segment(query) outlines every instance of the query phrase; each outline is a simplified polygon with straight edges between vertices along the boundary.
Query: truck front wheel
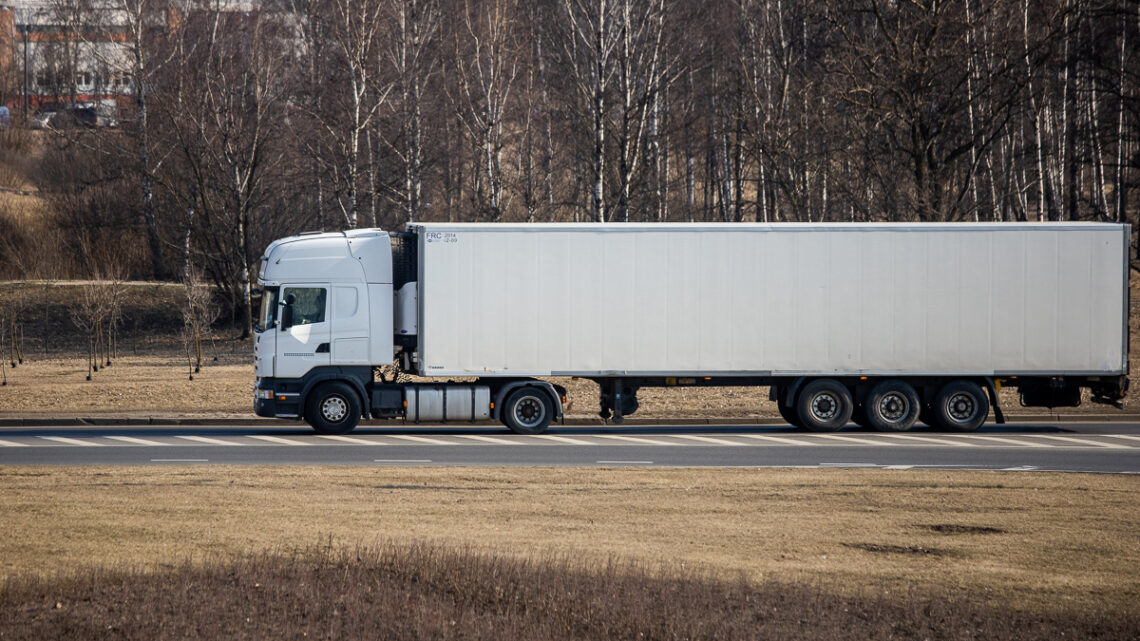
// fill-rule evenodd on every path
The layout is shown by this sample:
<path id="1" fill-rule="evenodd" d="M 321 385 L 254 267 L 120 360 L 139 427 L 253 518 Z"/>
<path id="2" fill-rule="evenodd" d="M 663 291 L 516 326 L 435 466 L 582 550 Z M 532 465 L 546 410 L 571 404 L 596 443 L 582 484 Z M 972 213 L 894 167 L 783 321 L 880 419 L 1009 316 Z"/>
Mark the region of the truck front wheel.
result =
<path id="1" fill-rule="evenodd" d="M 817 432 L 836 431 L 845 426 L 850 418 L 854 407 L 852 395 L 846 386 L 833 379 L 817 379 L 807 384 L 799 394 L 796 404 L 801 426 L 811 431 Z"/>
<path id="2" fill-rule="evenodd" d="M 550 424 L 554 414 L 552 403 L 545 391 L 535 387 L 522 387 L 510 393 L 501 410 L 501 417 L 504 424 L 512 431 L 519 434 L 538 434 L 544 432 Z"/>
<path id="3" fill-rule="evenodd" d="M 348 385 L 342 382 L 328 382 L 320 385 L 309 394 L 306 403 L 305 418 L 315 431 L 321 434 L 346 434 L 356 427 L 361 415 L 360 401 L 356 392 Z"/>

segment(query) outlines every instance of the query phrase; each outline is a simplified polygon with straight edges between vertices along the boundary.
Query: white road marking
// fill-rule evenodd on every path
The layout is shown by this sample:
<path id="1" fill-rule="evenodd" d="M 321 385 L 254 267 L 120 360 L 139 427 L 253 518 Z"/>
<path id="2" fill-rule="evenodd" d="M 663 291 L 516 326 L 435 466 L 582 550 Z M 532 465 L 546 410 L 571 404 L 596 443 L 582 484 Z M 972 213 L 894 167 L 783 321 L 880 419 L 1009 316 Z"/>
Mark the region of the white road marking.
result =
<path id="1" fill-rule="evenodd" d="M 1114 438 L 1127 439 L 1131 440 L 1140 441 L 1140 436 L 1125 435 L 1111 434 L 1106 434 L 1101 436 L 1106 436 Z"/>
<path id="2" fill-rule="evenodd" d="M 660 445 L 665 445 L 669 446 L 676 445 L 680 443 L 662 441 L 639 437 L 624 436 L 616 435 L 593 435 L 598 438 L 605 438 L 643 444 Z"/>
<path id="3" fill-rule="evenodd" d="M 852 444 L 862 445 L 881 446 L 886 445 L 886 443 L 865 439 L 855 437 L 826 434 L 814 434 L 814 438 L 822 438 L 835 440 Z"/>
<path id="4" fill-rule="evenodd" d="M 207 437 L 192 435 L 178 435 L 174 437 L 176 438 L 213 445 L 238 446 L 246 446 L 247 443 L 226 441 Z"/>
<path id="5" fill-rule="evenodd" d="M 106 438 L 133 444 L 137 445 L 152 446 L 162 446 L 163 444 L 159 442 L 150 440 L 126 436 L 107 436 Z"/>
<path id="6" fill-rule="evenodd" d="M 383 445 L 383 443 L 378 441 L 373 441 L 350 437 L 337 435 L 317 435 L 318 438 L 356 444 L 369 445 Z"/>
<path id="7" fill-rule="evenodd" d="M 740 434 L 740 436 L 747 438 L 766 441 L 801 446 L 816 446 L 819 444 L 807 441 L 799 440 L 791 438 L 766 435 Z"/>
<path id="8" fill-rule="evenodd" d="M 555 435 L 532 435 L 531 438 L 535 438 L 576 445 L 598 445 L 598 443 L 561 436 Z"/>
<path id="9" fill-rule="evenodd" d="M 649 465 L 653 464 L 653 461 L 645 460 L 598 460 L 595 464 L 612 465 Z"/>
<path id="10" fill-rule="evenodd" d="M 921 443 L 934 443 L 948 445 L 958 447 L 977 447 L 975 444 L 959 442 L 925 436 L 897 434 L 884 433 L 879 435 L 880 437 L 889 438 L 901 439 L 909 441 L 917 441 Z"/>
<path id="11" fill-rule="evenodd" d="M 392 438 L 401 439 L 422 443 L 438 445 L 458 445 L 457 443 L 436 439 L 418 436 L 390 434 L 392 435 L 386 435 Z"/>
<path id="12" fill-rule="evenodd" d="M 700 442 L 705 442 L 720 445 L 738 446 L 742 443 L 710 437 L 693 435 L 672 434 L 671 437 L 693 440 Z"/>
<path id="13" fill-rule="evenodd" d="M 63 443 L 69 445 L 86 446 L 90 447 L 103 446 L 101 443 L 96 443 L 90 441 L 64 437 L 48 436 L 38 436 L 37 438 Z"/>
<path id="14" fill-rule="evenodd" d="M 433 461 L 429 459 L 374 459 L 374 462 L 383 463 L 430 463 Z"/>
<path id="15" fill-rule="evenodd" d="M 1035 438 L 1042 438 L 1082 445 L 1094 446 L 1098 447 L 1116 449 L 1132 449 L 1127 446 L 1114 443 L 1108 443 L 1078 438 L 1063 436 L 1041 435 L 1030 435 Z"/>
<path id="16" fill-rule="evenodd" d="M 308 442 L 296 441 L 273 436 L 261 435 L 249 435 L 248 438 L 256 439 L 274 443 L 295 446 L 307 446 L 312 444 Z"/>
<path id="17" fill-rule="evenodd" d="M 986 442 L 996 442 L 1005 443 L 1021 447 L 1048 448 L 1052 448 L 1056 446 L 1049 444 L 1037 443 L 987 435 L 953 435 L 954 438 L 962 438 L 977 439 Z"/>
<path id="18" fill-rule="evenodd" d="M 157 459 L 150 459 L 151 462 L 208 462 L 208 459 L 175 458 L 161 458 Z"/>
<path id="19" fill-rule="evenodd" d="M 455 437 L 496 444 L 505 445 L 523 445 L 523 442 L 500 438 L 477 435 L 454 435 Z"/>
<path id="20" fill-rule="evenodd" d="M 893 470 L 907 470 L 912 469 L 916 466 L 912 465 L 888 465 L 884 467 L 884 469 Z"/>
<path id="21" fill-rule="evenodd" d="M 8 441 L 0 440 L 0 447 L 28 447 L 27 444 Z"/>

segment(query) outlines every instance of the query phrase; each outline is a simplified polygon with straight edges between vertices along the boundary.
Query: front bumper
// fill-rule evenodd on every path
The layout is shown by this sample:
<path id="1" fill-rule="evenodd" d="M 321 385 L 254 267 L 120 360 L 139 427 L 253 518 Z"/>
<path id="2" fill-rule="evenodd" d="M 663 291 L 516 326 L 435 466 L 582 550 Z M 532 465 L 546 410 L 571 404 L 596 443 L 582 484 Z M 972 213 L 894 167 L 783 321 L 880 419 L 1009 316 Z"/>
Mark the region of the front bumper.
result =
<path id="1" fill-rule="evenodd" d="M 278 384 L 275 378 L 258 378 L 255 388 L 254 399 L 254 408 L 256 415 L 263 417 L 282 418 L 301 418 L 300 406 L 301 396 L 296 392 L 287 392 L 277 389 L 284 386 Z"/>

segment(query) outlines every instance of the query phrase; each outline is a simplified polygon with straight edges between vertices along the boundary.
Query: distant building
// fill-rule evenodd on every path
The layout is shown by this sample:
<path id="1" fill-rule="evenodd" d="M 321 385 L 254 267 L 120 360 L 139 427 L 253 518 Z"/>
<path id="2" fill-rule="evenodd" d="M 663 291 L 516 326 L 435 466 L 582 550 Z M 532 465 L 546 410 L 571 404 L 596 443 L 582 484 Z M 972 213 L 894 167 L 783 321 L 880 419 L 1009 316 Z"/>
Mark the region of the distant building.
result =
<path id="1" fill-rule="evenodd" d="M 0 103 L 9 107 L 13 113 L 27 117 L 43 106 L 51 104 L 91 104 L 124 106 L 130 102 L 132 83 L 128 70 L 126 18 L 108 3 L 97 0 L 85 2 L 53 0 L 12 0 L 0 5 Z"/>

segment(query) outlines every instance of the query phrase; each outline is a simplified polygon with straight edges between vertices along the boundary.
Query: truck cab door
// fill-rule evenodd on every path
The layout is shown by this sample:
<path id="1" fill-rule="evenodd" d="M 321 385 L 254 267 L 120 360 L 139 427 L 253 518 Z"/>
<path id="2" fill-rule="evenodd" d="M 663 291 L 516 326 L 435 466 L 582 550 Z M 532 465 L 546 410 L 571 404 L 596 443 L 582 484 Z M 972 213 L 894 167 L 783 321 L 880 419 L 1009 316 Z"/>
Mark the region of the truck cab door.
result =
<path id="1" fill-rule="evenodd" d="M 278 328 L 276 340 L 275 374 L 277 378 L 299 378 L 313 368 L 330 365 L 330 286 L 325 284 L 282 285 L 280 292 L 281 309 L 278 314 Z"/>

